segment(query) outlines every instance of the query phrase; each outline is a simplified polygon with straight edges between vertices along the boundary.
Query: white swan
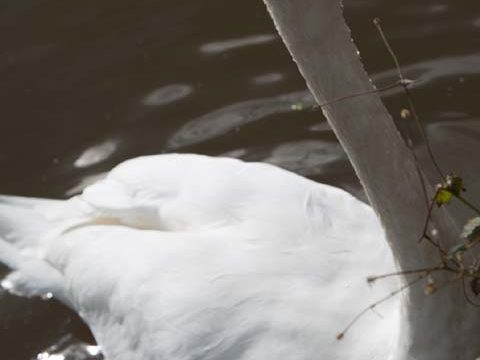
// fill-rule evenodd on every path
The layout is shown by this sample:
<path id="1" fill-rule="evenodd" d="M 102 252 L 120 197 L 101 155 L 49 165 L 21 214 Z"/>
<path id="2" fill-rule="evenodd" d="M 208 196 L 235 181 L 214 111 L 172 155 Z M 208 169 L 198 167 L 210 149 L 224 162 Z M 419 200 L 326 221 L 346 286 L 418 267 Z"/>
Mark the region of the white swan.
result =
<path id="1" fill-rule="evenodd" d="M 28 295 L 50 293 L 78 312 L 88 325 L 109 360 L 186 359 L 353 359 L 472 359 L 479 354 L 475 337 L 479 317 L 463 304 L 463 298 L 452 289 L 426 299 L 421 289 L 413 288 L 404 296 L 401 316 L 396 311 L 398 298 L 386 304 L 382 312 L 383 319 L 364 317 L 341 342 L 334 337 L 362 308 L 392 290 L 396 284 L 387 281 L 369 289 L 365 284 L 365 276 L 392 270 L 393 261 L 382 230 L 371 209 L 341 190 L 318 184 L 269 165 L 244 163 L 237 160 L 173 154 L 133 159 L 118 166 L 102 181 L 87 188 L 81 196 L 66 201 L 5 197 L 0 199 L 0 260 L 15 270 L 2 283 L 11 290 Z M 425 209 L 414 163 L 377 96 L 369 96 L 330 106 L 326 114 L 346 150 L 387 230 L 395 259 L 402 269 L 415 268 L 434 258 L 429 248 L 417 246 L 416 240 L 423 224 Z M 336 0 L 267 0 L 267 4 L 283 37 L 319 102 L 371 87 L 360 65 Z M 449 228 L 441 218 L 437 225 L 442 234 L 448 234 Z"/>
<path id="2" fill-rule="evenodd" d="M 50 292 L 78 312 L 90 327 L 108 359 L 255 359 L 269 357 L 277 359 L 349 358 L 368 359 L 373 355 L 384 359 L 392 347 L 395 312 L 382 310 L 383 320 L 374 315 L 358 324 L 344 341 L 338 342 L 334 337 L 362 308 L 389 291 L 386 285 L 370 289 L 364 279 L 372 272 L 391 271 L 392 261 L 382 230 L 370 208 L 341 190 L 314 182 L 267 164 L 246 163 L 233 159 L 171 154 L 139 158 L 125 162 L 110 172 L 106 179 L 86 189 L 83 195 L 65 202 L 3 197 L 0 201 L 0 212 L 4 241 L 0 242 L 0 258 L 16 270 L 4 282 L 18 292 L 32 294 Z M 370 340 L 363 340 L 367 332 Z"/>

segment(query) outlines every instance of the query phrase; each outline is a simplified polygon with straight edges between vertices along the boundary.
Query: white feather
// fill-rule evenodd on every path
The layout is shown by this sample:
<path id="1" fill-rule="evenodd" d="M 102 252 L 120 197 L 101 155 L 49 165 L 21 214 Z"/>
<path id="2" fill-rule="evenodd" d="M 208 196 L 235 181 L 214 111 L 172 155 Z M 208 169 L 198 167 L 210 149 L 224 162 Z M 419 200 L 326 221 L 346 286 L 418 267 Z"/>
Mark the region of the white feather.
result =
<path id="1" fill-rule="evenodd" d="M 384 233 L 371 209 L 344 191 L 314 182 L 267 164 L 247 163 L 232 159 L 172 154 L 133 159 L 118 166 L 103 180 L 87 188 L 82 196 L 66 201 L 4 199 L 0 212 L 1 229 L 16 227 L 8 211 L 26 212 L 35 229 L 48 227 L 48 231 L 40 231 L 36 238 L 26 229 L 27 242 L 20 235 L 0 242 L 0 259 L 18 270 L 9 278 L 10 286 L 51 292 L 78 312 L 89 325 L 109 360 L 137 359 L 256 359 L 268 357 L 278 359 L 385 359 L 391 350 L 396 327 L 395 300 L 386 305 L 382 320 L 370 314 L 361 320 L 344 341 L 338 342 L 334 337 L 361 309 L 388 292 L 394 284 L 387 282 L 372 288 L 367 286 L 365 276 L 392 270 L 393 260 L 384 239 Z M 51 288 L 36 281 L 41 278 L 55 279 Z M 25 263 L 37 265 L 34 276 L 26 270 Z M 16 247 L 21 252 L 3 250 Z M 26 242 L 29 250 L 21 255 Z M 365 340 L 365 331 L 372 335 Z M 19 219 L 23 227 L 26 219 Z"/>

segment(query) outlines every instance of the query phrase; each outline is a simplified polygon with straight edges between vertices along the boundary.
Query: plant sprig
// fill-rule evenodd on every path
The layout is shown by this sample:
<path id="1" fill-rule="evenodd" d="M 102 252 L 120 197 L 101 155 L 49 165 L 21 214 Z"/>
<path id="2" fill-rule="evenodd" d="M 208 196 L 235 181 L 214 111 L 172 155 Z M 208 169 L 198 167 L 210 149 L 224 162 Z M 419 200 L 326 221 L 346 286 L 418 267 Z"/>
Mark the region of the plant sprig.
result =
<path id="1" fill-rule="evenodd" d="M 422 232 L 417 242 L 425 240 L 439 251 L 440 264 L 417 269 L 406 270 L 380 275 L 367 277 L 367 283 L 372 284 L 379 280 L 391 277 L 417 275 L 413 280 L 407 282 L 396 290 L 360 311 L 343 330 L 337 335 L 337 339 L 341 340 L 354 324 L 370 310 L 423 280 L 427 279 L 424 289 L 425 295 L 433 295 L 442 287 L 437 284 L 431 275 L 438 272 L 446 272 L 456 275 L 447 284 L 461 280 L 464 299 L 473 306 L 480 307 L 469 295 L 469 291 L 476 296 L 480 296 L 480 260 L 475 260 L 469 263 L 465 259 L 465 254 L 470 253 L 474 247 L 480 243 L 480 208 L 475 205 L 463 195 L 466 190 L 462 177 L 452 173 L 447 175 L 442 171 L 434 154 L 425 130 L 421 122 L 415 107 L 409 86 L 414 82 L 404 77 L 398 59 L 388 41 L 383 30 L 379 19 L 375 17 L 373 21 L 395 65 L 399 79 L 395 84 L 403 87 L 409 109 L 402 109 L 400 114 L 403 119 L 413 118 L 426 145 L 428 155 L 438 174 L 440 181 L 432 198 L 429 200 L 425 183 L 419 164 L 417 155 L 410 139 L 407 139 L 407 145 L 413 156 L 418 174 L 420 178 L 427 205 L 427 214 Z M 429 235 L 428 230 L 432 223 L 432 218 L 435 207 L 447 206 L 453 199 L 457 199 L 465 206 L 469 208 L 477 215 L 465 224 L 463 231 L 455 245 L 447 249 Z M 363 94 L 351 94 L 320 106 L 325 106 L 335 102 L 351 98 Z M 369 94 L 393 87 L 389 86 L 377 90 L 364 93 Z"/>

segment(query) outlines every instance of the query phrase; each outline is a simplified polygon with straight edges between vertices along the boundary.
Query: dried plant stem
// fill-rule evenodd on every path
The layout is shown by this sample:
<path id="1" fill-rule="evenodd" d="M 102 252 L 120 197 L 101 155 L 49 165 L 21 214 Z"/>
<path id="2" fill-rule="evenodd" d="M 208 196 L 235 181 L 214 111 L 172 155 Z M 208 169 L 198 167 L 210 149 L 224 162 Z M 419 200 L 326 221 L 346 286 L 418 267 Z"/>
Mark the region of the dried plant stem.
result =
<path id="1" fill-rule="evenodd" d="M 433 164 L 442 180 L 445 180 L 445 175 L 439 165 L 433 153 L 432 147 L 428 137 L 422 124 L 419 119 L 419 117 L 413 102 L 413 98 L 407 84 L 403 84 L 404 89 L 409 107 L 416 124 L 423 139 L 425 143 L 429 158 Z"/>
<path id="2" fill-rule="evenodd" d="M 377 93 L 399 86 L 403 86 L 410 113 L 414 120 L 426 145 L 428 155 L 442 181 L 432 198 L 428 197 L 426 182 L 419 165 L 419 161 L 410 139 L 407 137 L 407 146 L 412 154 L 423 191 L 427 212 L 421 236 L 417 239 L 419 244 L 424 238 L 439 251 L 441 265 L 434 266 L 411 270 L 406 270 L 368 277 L 367 282 L 372 283 L 378 280 L 396 276 L 402 276 L 419 274 L 414 280 L 407 282 L 399 288 L 360 311 L 337 336 L 338 340 L 342 339 L 358 320 L 370 310 L 374 310 L 379 305 L 395 296 L 435 272 L 449 272 L 458 275 L 446 281 L 445 286 L 454 282 L 462 280 L 463 294 L 467 302 L 476 307 L 480 306 L 471 299 L 466 287 L 465 278 L 470 278 L 472 282 L 480 279 L 480 263 L 475 260 L 471 266 L 466 266 L 463 257 L 464 253 L 480 243 L 480 236 L 469 242 L 456 249 L 455 247 L 447 251 L 428 234 L 428 229 L 431 222 L 434 209 L 436 203 L 440 206 L 449 202 L 449 200 L 439 200 L 440 192 L 447 191 L 480 216 L 480 209 L 462 196 L 463 187 L 462 179 L 458 177 L 460 185 L 454 183 L 455 175 L 445 176 L 434 156 L 431 145 L 414 105 L 409 86 L 412 82 L 404 77 L 398 59 L 384 34 L 379 18 L 375 18 L 374 23 L 383 41 L 395 64 L 399 79 L 396 83 L 374 90 L 363 92 L 355 93 L 337 98 L 324 104 L 319 105 L 315 108 L 320 108 L 348 99 L 368 94 Z M 440 289 L 430 278 L 429 285 L 425 288 L 426 294 L 430 294 Z M 477 293 L 471 284 L 473 293 Z"/>
<path id="3" fill-rule="evenodd" d="M 431 273 L 428 271 L 413 280 L 405 284 L 396 290 L 394 291 L 370 305 L 357 314 L 351 321 L 344 329 L 343 331 L 337 334 L 337 340 L 341 340 L 357 321 L 363 317 L 368 311 L 372 310 L 379 305 L 389 300 L 406 289 L 412 286 L 428 276 Z"/>
<path id="4" fill-rule="evenodd" d="M 391 277 L 416 274 L 421 273 L 429 273 L 441 271 L 454 271 L 454 270 L 444 265 L 440 265 L 442 266 L 424 268 L 420 269 L 411 270 L 407 270 L 389 273 L 376 276 L 370 276 L 367 278 L 367 282 L 372 283 L 378 280 L 383 279 L 390 277 Z"/>
<path id="5" fill-rule="evenodd" d="M 437 171 L 442 180 L 445 180 L 445 176 L 438 163 L 433 153 L 432 148 L 423 126 L 416 111 L 410 91 L 408 87 L 410 85 L 411 81 L 405 78 L 401 69 L 399 61 L 392 48 L 382 29 L 381 22 L 379 18 L 375 18 L 373 21 L 387 49 L 395 64 L 396 69 L 400 80 L 400 84 L 403 86 L 409 107 L 414 120 L 419 129 L 421 135 L 425 143 L 429 157 Z"/>
<path id="6" fill-rule="evenodd" d="M 349 99 L 365 95 L 377 93 L 385 91 L 402 85 L 400 81 L 396 82 L 385 86 L 380 88 L 362 92 L 353 93 L 345 96 L 339 97 L 325 103 L 321 104 L 319 104 L 313 107 L 313 111 L 333 104 L 339 102 Z"/>
<path id="7" fill-rule="evenodd" d="M 419 162 L 415 151 L 412 144 L 412 147 L 407 141 L 407 146 L 408 146 L 413 156 L 417 173 L 420 180 L 421 185 L 427 210 L 427 211 L 431 211 L 430 209 L 430 205 L 427 191 L 426 182 L 423 174 L 419 166 Z"/>

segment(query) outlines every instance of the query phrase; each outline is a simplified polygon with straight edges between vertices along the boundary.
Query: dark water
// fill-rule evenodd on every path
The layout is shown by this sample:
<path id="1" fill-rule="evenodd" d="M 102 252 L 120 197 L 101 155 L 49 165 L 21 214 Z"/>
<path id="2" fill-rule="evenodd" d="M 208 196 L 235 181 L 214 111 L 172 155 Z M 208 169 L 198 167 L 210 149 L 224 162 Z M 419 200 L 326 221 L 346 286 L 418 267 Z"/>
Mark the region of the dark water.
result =
<path id="1" fill-rule="evenodd" d="M 62 198 L 77 193 L 85 185 L 120 161 L 137 155 L 167 152 L 192 152 L 216 155 L 224 154 L 250 160 L 269 161 L 318 180 L 344 187 L 361 197 L 361 190 L 345 156 L 319 112 L 306 111 L 313 103 L 297 70 L 276 34 L 260 0 L 227 1 L 221 0 L 129 0 L 117 1 L 5 0 L 0 3 L 0 193 Z M 443 167 L 462 173 L 472 194 L 480 193 L 478 154 L 480 134 L 480 6 L 478 1 L 346 0 L 346 13 L 366 66 L 379 86 L 396 80 L 392 64 L 370 20 L 379 15 L 408 77 L 418 79 L 413 91 L 417 106 Z M 66 348 L 67 359 L 96 359 L 77 344 L 92 341 L 88 332 L 75 315 L 54 301 L 28 300 L 0 293 L 0 358 L 14 360 L 34 359 L 41 351 L 60 352 Z M 385 102 L 396 117 L 404 102 L 403 93 L 393 90 L 384 94 Z M 415 134 L 413 139 L 421 152 L 424 146 Z M 399 120 L 400 129 L 410 127 Z"/>

